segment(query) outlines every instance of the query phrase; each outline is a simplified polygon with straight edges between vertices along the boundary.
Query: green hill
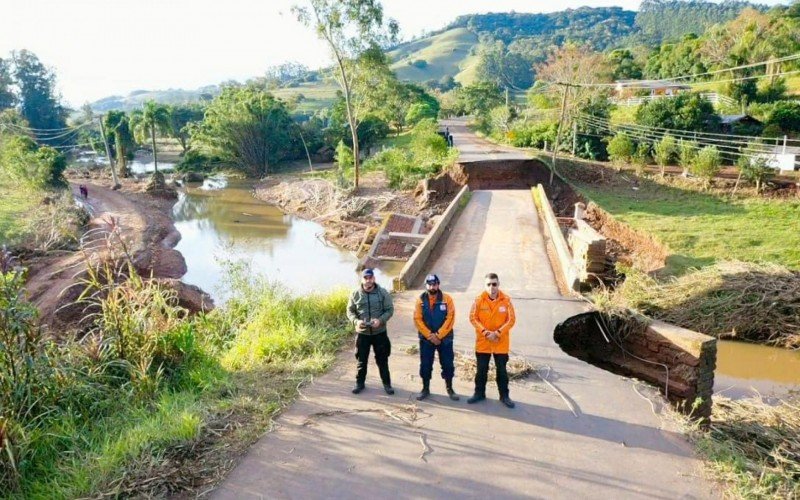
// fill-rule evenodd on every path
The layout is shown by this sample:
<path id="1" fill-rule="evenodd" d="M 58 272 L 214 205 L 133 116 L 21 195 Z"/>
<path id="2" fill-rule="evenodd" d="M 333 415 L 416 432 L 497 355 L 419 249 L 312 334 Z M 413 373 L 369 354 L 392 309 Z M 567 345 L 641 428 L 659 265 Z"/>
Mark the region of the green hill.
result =
<path id="1" fill-rule="evenodd" d="M 456 76 L 469 66 L 470 59 L 475 59 L 470 50 L 478 43 L 478 36 L 465 28 L 456 28 L 431 36 L 404 44 L 389 52 L 389 56 L 393 62 L 392 67 L 399 79 L 420 82 L 431 80 L 437 81 L 446 76 Z M 472 83 L 469 81 L 461 81 L 461 83 Z"/>

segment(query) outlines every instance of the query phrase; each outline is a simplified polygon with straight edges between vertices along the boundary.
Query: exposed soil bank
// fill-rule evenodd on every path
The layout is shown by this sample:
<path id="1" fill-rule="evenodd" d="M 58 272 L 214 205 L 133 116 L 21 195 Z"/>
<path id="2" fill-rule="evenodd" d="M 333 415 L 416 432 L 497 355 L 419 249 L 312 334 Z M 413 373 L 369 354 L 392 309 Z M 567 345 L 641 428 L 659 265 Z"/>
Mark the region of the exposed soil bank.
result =
<path id="1" fill-rule="evenodd" d="M 98 178 L 90 179 L 72 178 L 69 183 L 74 195 L 79 199 L 78 182 L 87 185 L 89 196 L 84 203 L 91 216 L 88 226 L 89 236 L 84 239 L 84 252 L 78 251 L 66 255 L 42 257 L 24 263 L 30 269 L 26 287 L 29 300 L 40 310 L 40 322 L 59 332 L 76 327 L 84 315 L 84 305 L 75 303 L 83 288 L 79 282 L 86 277 L 87 260 L 99 260 L 106 251 L 104 234 L 117 227 L 120 237 L 124 241 L 136 269 L 141 275 L 160 280 L 178 293 L 180 305 L 194 312 L 214 306 L 210 297 L 197 287 L 181 283 L 179 279 L 186 271 L 186 264 L 181 254 L 173 249 L 181 237 L 172 223 L 171 210 L 175 200 L 155 197 L 142 192 L 146 183 L 125 179 L 121 191 L 112 191 L 110 179 Z"/>
<path id="2" fill-rule="evenodd" d="M 358 251 L 368 229 L 378 227 L 382 219 L 382 213 L 389 212 L 418 216 L 429 223 L 431 218 L 441 214 L 453 196 L 432 200 L 428 203 L 415 195 L 416 191 L 401 191 L 390 188 L 383 172 L 369 172 L 362 175 L 358 193 L 352 194 L 338 188 L 330 181 L 319 178 L 308 178 L 300 174 L 290 174 L 272 175 L 255 187 L 255 197 L 278 208 L 285 212 L 321 224 L 325 229 L 325 239 L 338 246 L 351 251 Z"/>

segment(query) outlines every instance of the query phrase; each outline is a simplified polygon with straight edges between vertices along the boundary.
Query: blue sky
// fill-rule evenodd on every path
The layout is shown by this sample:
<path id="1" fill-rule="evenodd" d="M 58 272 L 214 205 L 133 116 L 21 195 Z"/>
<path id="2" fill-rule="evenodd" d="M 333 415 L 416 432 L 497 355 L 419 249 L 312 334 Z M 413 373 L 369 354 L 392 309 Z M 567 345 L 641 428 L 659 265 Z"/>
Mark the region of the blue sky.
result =
<path id="1" fill-rule="evenodd" d="M 296 21 L 290 11 L 291 5 L 302 4 L 302 0 L 227 0 L 223 2 L 204 0 L 4 0 L 3 14 L 0 18 L 0 57 L 7 57 L 11 51 L 25 48 L 34 51 L 44 63 L 56 71 L 59 89 L 67 103 L 74 106 L 114 94 L 124 95 L 135 89 L 195 88 L 231 79 L 242 80 L 262 74 L 267 67 L 287 61 L 297 61 L 312 67 L 328 64 L 328 52 L 310 31 Z M 511 11 L 524 12 L 546 12 L 588 6 L 619 6 L 634 11 L 640 0 L 555 0 L 547 3 L 528 0 L 383 0 L 386 15 L 398 20 L 405 37 L 440 28 L 462 14 Z M 780 0 L 766 0 L 766 4 L 788 3 Z"/>

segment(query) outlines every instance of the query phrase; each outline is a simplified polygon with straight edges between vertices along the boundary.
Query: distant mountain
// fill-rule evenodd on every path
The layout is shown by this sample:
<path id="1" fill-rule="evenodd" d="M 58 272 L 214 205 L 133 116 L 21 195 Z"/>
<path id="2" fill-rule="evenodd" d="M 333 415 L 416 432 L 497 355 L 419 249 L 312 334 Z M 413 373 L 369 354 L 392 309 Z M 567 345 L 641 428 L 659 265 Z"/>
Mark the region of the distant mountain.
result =
<path id="1" fill-rule="evenodd" d="M 164 104 L 178 104 L 206 100 L 210 100 L 220 92 L 220 87 L 216 85 L 208 85 L 195 90 L 174 89 L 162 90 L 137 90 L 133 91 L 126 96 L 112 96 L 101 99 L 90 104 L 93 111 L 98 112 L 105 112 L 111 110 L 119 110 L 130 111 L 141 108 L 144 102 L 151 100 Z"/>

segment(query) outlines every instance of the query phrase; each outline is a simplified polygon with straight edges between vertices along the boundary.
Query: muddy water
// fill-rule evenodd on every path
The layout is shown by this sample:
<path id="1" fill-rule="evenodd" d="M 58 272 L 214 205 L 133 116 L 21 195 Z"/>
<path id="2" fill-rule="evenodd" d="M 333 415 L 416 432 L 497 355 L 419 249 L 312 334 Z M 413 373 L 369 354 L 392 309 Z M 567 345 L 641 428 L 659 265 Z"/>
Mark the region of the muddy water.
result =
<path id="1" fill-rule="evenodd" d="M 222 285 L 226 275 L 225 262 L 241 260 L 249 264 L 252 270 L 282 284 L 294 292 L 327 291 L 342 287 L 355 287 L 359 280 L 355 270 L 358 261 L 351 253 L 327 244 L 322 239 L 323 229 L 321 225 L 289 215 L 252 197 L 252 181 L 209 179 L 202 184 L 191 184 L 182 191 L 173 210 L 175 225 L 182 237 L 176 248 L 186 259 L 188 270 L 182 281 L 202 287 L 218 302 L 226 300 Z M 377 281 L 387 287 L 391 285 L 391 276 L 400 269 L 387 269 L 385 273 L 376 269 Z"/>
<path id="2" fill-rule="evenodd" d="M 729 397 L 743 397 L 751 395 L 775 395 L 785 394 L 792 390 L 800 390 L 800 351 L 792 351 L 784 349 L 733 341 L 718 341 L 717 367 L 715 374 L 715 391 Z"/>

